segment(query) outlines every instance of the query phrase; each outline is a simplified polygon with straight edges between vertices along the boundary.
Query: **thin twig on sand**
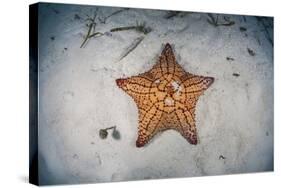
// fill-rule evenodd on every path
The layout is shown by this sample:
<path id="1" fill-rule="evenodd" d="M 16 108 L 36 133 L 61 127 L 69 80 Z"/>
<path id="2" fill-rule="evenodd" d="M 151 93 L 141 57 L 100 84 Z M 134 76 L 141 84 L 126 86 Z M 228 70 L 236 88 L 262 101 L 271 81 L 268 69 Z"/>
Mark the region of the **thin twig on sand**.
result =
<path id="1" fill-rule="evenodd" d="M 98 20 L 99 18 L 100 23 L 101 23 L 105 24 L 108 18 L 109 18 L 120 13 L 124 11 L 129 10 L 129 8 L 123 8 L 125 9 L 118 10 L 112 13 L 104 18 L 103 19 L 99 17 Z"/>
<path id="2" fill-rule="evenodd" d="M 93 28 L 93 23 L 90 23 L 88 31 L 86 36 L 85 37 L 84 41 L 83 42 L 80 47 L 81 49 L 83 47 L 86 42 L 89 38 L 90 35 Z"/>
<path id="3" fill-rule="evenodd" d="M 123 31 L 127 30 L 131 30 L 136 29 L 136 26 L 127 26 L 123 27 L 119 27 L 113 28 L 109 31 L 112 32 Z"/>
<path id="4" fill-rule="evenodd" d="M 95 20 L 97 15 L 97 10 L 96 10 L 94 15 L 93 18 L 92 18 L 88 16 L 89 17 L 85 20 L 90 22 L 89 24 L 85 24 L 88 26 L 88 30 L 87 34 L 84 39 L 80 47 L 81 48 L 85 45 L 87 41 L 91 38 L 101 34 L 100 32 L 95 32 L 96 24 Z"/>
<path id="5" fill-rule="evenodd" d="M 142 36 L 137 38 L 130 44 L 131 45 L 127 47 L 125 51 L 121 56 L 119 59 L 119 61 L 126 57 L 129 53 L 130 53 L 141 43 L 144 38 L 144 36 Z"/>
<path id="6" fill-rule="evenodd" d="M 207 18 L 207 22 L 215 27 L 222 26 L 231 26 L 235 24 L 235 22 L 234 21 L 230 21 L 228 18 L 224 17 L 225 22 L 221 23 L 219 23 L 219 17 L 220 16 L 216 15 L 216 19 L 213 15 L 214 14 L 209 13 L 207 14 L 209 18 Z"/>
<path id="7" fill-rule="evenodd" d="M 134 26 L 129 26 L 121 27 L 113 28 L 109 31 L 112 32 L 122 31 L 131 30 L 135 30 L 142 33 L 147 34 L 153 30 L 151 28 L 146 26 L 145 22 L 140 23 L 136 22 L 138 23 Z"/>

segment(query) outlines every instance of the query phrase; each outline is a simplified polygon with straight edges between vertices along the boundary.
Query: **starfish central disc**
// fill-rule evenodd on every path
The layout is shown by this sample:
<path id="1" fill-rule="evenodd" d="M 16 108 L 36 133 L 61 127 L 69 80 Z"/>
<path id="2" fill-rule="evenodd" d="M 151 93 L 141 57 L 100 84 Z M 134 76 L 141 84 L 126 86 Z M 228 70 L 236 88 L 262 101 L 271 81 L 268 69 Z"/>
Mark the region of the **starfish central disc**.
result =
<path id="1" fill-rule="evenodd" d="M 117 85 L 133 98 L 137 105 L 139 113 L 139 117 L 138 138 L 136 142 L 136 147 L 143 147 L 156 133 L 169 129 L 173 129 L 179 132 L 186 140 L 192 144 L 197 144 L 197 134 L 195 122 L 195 107 L 199 97 L 213 82 L 215 78 L 209 77 L 198 76 L 187 72 L 177 63 L 171 46 L 167 43 L 164 48 L 158 61 L 151 70 L 133 77 L 122 79 L 117 79 L 116 81 Z"/>
<path id="2" fill-rule="evenodd" d="M 184 91 L 184 86 L 181 82 L 179 78 L 176 77 L 171 74 L 167 74 L 167 75 L 161 77 L 153 82 L 149 91 L 150 94 L 149 97 L 151 103 L 155 104 L 156 108 L 163 109 L 164 112 L 169 113 L 173 112 L 175 110 L 180 108 L 184 109 L 184 106 L 180 104 L 184 103 L 184 93 L 181 91 Z"/>

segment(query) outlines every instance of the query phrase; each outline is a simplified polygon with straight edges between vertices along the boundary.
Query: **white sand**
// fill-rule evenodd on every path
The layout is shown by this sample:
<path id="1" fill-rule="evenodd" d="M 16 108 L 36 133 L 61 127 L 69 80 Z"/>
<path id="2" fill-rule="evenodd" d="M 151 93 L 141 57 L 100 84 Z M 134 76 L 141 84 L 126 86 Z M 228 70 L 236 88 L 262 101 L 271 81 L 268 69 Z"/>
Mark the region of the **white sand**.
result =
<path id="1" fill-rule="evenodd" d="M 236 25 L 215 27 L 207 23 L 208 15 L 193 13 L 168 19 L 162 18 L 168 13 L 164 11 L 132 9 L 110 17 L 105 25 L 98 22 L 96 30 L 104 33 L 115 27 L 133 25 L 144 20 L 153 30 L 150 34 L 144 35 L 144 39 L 136 49 L 120 61 L 120 56 L 133 41 L 143 34 L 133 31 L 122 31 L 90 40 L 84 48 L 79 48 L 87 31 L 85 24 L 86 14 L 93 15 L 95 8 L 74 6 L 41 5 L 39 30 L 40 72 L 39 89 L 40 93 L 39 116 L 39 128 L 40 180 L 42 184 L 101 182 L 157 178 L 184 177 L 267 171 L 273 170 L 273 57 L 272 46 L 267 39 L 264 29 L 255 17 L 246 17 L 246 23 L 242 16 L 228 16 Z M 196 146 L 189 144 L 177 131 L 169 130 L 155 136 L 151 143 L 142 148 L 136 148 L 138 119 L 137 108 L 133 100 L 116 85 L 115 79 L 139 74 L 148 70 L 153 66 L 165 43 L 169 42 L 173 46 L 178 62 L 185 70 L 194 74 L 215 77 L 215 82 L 200 98 L 196 108 L 196 121 L 200 143 Z M 99 129 L 116 126 L 121 135 L 121 139 L 117 140 L 112 137 L 110 131 L 107 139 L 103 140 L 99 138 Z M 98 17 L 104 17 L 119 9 L 99 8 Z M 255 57 L 248 54 L 247 47 L 255 51 Z M 238 27 L 244 27 L 248 30 L 242 33 Z M 225 57 L 232 57 L 235 61 L 228 61 Z M 79 15 L 81 19 L 75 19 L 75 14 Z M 219 20 L 224 21 L 222 15 Z M 237 72 L 239 76 L 232 75 Z"/>

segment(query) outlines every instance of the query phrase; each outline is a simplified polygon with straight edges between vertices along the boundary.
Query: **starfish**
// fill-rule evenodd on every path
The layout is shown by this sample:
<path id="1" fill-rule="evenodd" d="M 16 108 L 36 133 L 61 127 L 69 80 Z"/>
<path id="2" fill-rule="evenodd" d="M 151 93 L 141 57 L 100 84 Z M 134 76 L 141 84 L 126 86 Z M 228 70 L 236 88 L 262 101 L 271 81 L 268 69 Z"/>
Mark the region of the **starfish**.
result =
<path id="1" fill-rule="evenodd" d="M 128 78 L 121 78 L 116 80 L 117 85 L 129 95 L 133 98 L 138 108 L 139 119 L 138 136 L 136 143 L 136 147 L 142 147 L 150 141 L 154 135 L 165 130 L 172 129 L 177 131 L 191 144 L 197 145 L 197 132 L 195 122 L 195 110 L 196 104 L 199 98 L 208 87 L 214 82 L 214 78 L 195 75 L 185 71 L 176 61 L 171 45 L 167 42 L 156 64 L 148 71 L 137 76 L 133 76 Z"/>

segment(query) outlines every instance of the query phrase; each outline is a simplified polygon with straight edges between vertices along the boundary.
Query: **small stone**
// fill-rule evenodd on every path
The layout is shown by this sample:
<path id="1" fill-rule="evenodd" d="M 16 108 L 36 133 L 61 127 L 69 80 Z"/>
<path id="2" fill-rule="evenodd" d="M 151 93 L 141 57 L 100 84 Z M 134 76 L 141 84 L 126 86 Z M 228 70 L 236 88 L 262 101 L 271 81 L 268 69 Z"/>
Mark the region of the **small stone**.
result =
<path id="1" fill-rule="evenodd" d="M 230 57 L 226 57 L 226 60 L 230 61 L 234 61 L 234 58 Z"/>
<path id="2" fill-rule="evenodd" d="M 110 32 L 105 32 L 104 35 L 110 37 L 112 37 L 112 33 Z"/>
<path id="3" fill-rule="evenodd" d="M 74 17 L 74 19 L 79 20 L 82 18 L 77 14 L 75 14 Z"/>
<path id="4" fill-rule="evenodd" d="M 237 73 L 233 73 L 232 75 L 236 77 L 239 77 L 241 75 Z"/>
<path id="5" fill-rule="evenodd" d="M 244 32 L 248 30 L 244 27 L 241 27 L 239 28 L 241 32 Z"/>
<path id="6" fill-rule="evenodd" d="M 255 52 L 249 48 L 247 48 L 248 53 L 252 56 L 255 56 Z"/>
<path id="7" fill-rule="evenodd" d="M 121 137 L 120 132 L 118 130 L 114 129 L 112 133 L 112 137 L 117 140 L 119 140 Z"/>
<path id="8" fill-rule="evenodd" d="M 108 135 L 108 134 L 107 130 L 104 129 L 100 129 L 99 134 L 100 138 L 102 139 L 106 139 Z"/>

